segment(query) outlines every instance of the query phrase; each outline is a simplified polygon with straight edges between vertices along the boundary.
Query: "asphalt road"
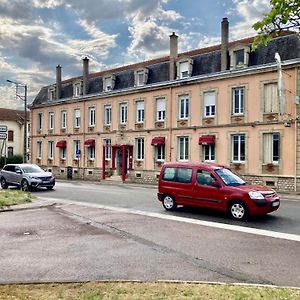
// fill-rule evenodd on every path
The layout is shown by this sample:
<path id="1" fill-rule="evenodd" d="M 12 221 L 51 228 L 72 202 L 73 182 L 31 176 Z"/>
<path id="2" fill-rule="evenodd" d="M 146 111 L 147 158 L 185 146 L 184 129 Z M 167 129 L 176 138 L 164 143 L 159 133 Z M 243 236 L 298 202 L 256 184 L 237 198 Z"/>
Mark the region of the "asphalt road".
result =
<path id="1" fill-rule="evenodd" d="M 272 213 L 262 217 L 253 218 L 245 222 L 232 220 L 225 215 L 217 212 L 198 209 L 192 209 L 183 207 L 174 212 L 166 212 L 156 197 L 157 188 L 149 186 L 145 187 L 136 185 L 126 184 L 117 184 L 93 183 L 74 181 L 59 181 L 53 191 L 41 190 L 33 192 L 35 195 L 48 198 L 63 199 L 104 205 L 116 207 L 128 208 L 132 209 L 177 216 L 194 219 L 242 226 L 279 232 L 300 235 L 300 198 L 291 197 L 285 195 L 278 210 Z"/>

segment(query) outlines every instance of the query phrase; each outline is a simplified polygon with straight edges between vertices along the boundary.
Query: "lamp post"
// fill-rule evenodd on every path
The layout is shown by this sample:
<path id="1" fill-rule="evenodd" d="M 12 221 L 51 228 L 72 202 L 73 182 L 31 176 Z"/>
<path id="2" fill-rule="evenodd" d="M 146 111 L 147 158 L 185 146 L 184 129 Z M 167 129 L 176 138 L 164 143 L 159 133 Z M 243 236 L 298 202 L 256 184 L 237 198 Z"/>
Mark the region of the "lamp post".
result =
<path id="1" fill-rule="evenodd" d="M 6 81 L 13 84 L 16 86 L 16 97 L 17 97 L 23 101 L 24 101 L 24 142 L 23 159 L 23 163 L 26 163 L 27 161 L 27 86 L 28 85 L 17 82 L 16 82 L 9 80 Z M 20 95 L 19 92 L 19 87 L 25 88 L 24 89 L 24 95 Z"/>

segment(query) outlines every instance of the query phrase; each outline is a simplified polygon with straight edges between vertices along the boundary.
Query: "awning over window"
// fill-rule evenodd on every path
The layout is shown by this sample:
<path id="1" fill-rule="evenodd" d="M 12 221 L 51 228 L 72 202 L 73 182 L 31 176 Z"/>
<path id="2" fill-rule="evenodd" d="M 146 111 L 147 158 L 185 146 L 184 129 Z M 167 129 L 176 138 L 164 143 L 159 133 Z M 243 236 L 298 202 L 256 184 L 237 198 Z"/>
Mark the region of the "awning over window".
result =
<path id="1" fill-rule="evenodd" d="M 64 140 L 60 140 L 62 141 L 58 141 L 56 144 L 56 147 L 62 148 L 66 148 L 66 141 Z"/>
<path id="2" fill-rule="evenodd" d="M 165 137 L 154 137 L 151 142 L 151 144 L 152 146 L 163 145 L 165 144 Z"/>
<path id="3" fill-rule="evenodd" d="M 199 141 L 198 144 L 201 145 L 211 145 L 215 144 L 215 136 L 213 135 L 202 135 L 203 136 L 199 137 Z"/>
<path id="4" fill-rule="evenodd" d="M 95 140 L 93 139 L 88 139 L 90 140 L 86 140 L 84 143 L 84 146 L 91 147 L 95 147 Z"/>

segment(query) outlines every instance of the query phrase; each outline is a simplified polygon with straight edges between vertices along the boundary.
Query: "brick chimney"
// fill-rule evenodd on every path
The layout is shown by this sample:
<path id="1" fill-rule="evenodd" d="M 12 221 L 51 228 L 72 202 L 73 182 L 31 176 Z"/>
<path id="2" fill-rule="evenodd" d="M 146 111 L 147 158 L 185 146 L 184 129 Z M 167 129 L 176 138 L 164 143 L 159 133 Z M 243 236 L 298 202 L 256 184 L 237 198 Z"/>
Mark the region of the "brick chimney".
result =
<path id="1" fill-rule="evenodd" d="M 61 98 L 62 83 L 61 78 L 61 67 L 62 66 L 58 65 L 56 67 L 56 98 L 59 99 Z"/>
<path id="2" fill-rule="evenodd" d="M 170 34 L 170 68 L 169 70 L 170 74 L 169 74 L 170 80 L 174 80 L 176 77 L 176 61 L 178 57 L 178 36 L 177 36 L 174 31 L 171 36 Z"/>
<path id="3" fill-rule="evenodd" d="M 89 60 L 86 56 L 84 59 L 83 57 L 83 88 L 82 92 L 84 96 L 85 95 L 88 93 L 88 85 L 89 69 Z"/>
<path id="4" fill-rule="evenodd" d="M 226 17 L 222 19 L 221 26 L 221 71 L 224 71 L 228 69 L 228 52 L 229 34 L 229 23 L 227 18 Z"/>

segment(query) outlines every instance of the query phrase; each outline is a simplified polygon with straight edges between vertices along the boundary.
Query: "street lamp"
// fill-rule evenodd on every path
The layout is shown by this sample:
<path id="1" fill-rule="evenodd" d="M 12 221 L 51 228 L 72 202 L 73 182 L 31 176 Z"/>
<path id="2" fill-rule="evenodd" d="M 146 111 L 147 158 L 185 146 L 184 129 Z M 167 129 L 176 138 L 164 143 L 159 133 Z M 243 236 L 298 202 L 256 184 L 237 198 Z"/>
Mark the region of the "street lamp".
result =
<path id="1" fill-rule="evenodd" d="M 16 86 L 16 96 L 23 101 L 24 101 L 24 142 L 23 159 L 23 163 L 26 163 L 27 161 L 27 85 L 22 83 L 16 82 L 9 80 L 6 81 L 13 84 Z M 20 95 L 19 93 L 19 89 L 20 87 L 24 88 L 24 95 Z"/>

